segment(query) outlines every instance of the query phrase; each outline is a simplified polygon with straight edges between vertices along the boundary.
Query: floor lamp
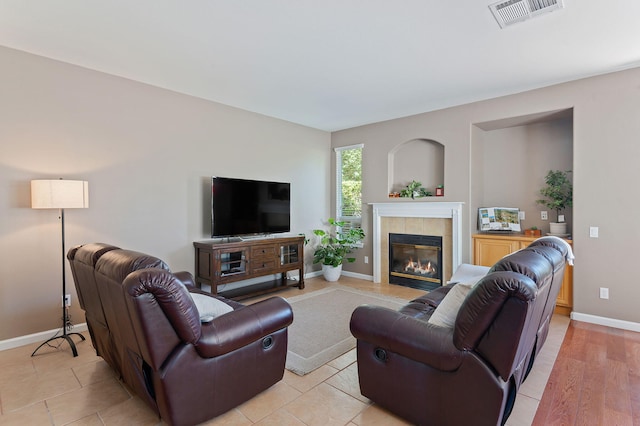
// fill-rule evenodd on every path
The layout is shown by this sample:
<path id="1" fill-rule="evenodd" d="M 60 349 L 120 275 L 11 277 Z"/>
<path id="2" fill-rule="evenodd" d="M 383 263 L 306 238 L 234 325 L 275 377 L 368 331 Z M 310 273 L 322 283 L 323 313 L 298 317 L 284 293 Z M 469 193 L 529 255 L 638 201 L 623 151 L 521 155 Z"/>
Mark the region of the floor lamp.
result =
<path id="1" fill-rule="evenodd" d="M 81 340 L 85 340 L 85 337 L 79 333 L 67 333 L 67 328 L 69 320 L 65 297 L 66 293 L 65 254 L 65 239 L 64 216 L 64 209 L 69 208 L 88 208 L 88 182 L 84 181 L 68 180 L 31 180 L 31 208 L 36 209 L 60 209 L 62 245 L 62 334 L 55 336 L 47 340 L 38 346 L 31 355 L 33 356 L 42 347 L 57 339 L 62 339 L 68 342 L 72 350 L 74 358 L 78 355 L 75 344 L 71 337 L 73 335 L 80 336 Z"/>

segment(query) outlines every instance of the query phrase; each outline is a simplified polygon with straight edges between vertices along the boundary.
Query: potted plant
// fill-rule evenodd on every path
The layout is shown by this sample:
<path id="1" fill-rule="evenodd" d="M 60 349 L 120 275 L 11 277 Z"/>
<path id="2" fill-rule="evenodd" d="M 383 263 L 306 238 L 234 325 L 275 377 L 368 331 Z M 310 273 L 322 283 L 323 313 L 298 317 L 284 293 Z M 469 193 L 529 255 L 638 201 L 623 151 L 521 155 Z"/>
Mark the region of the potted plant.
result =
<path id="1" fill-rule="evenodd" d="M 355 262 L 356 258 L 348 256 L 360 243 L 365 237 L 364 231 L 360 228 L 350 228 L 347 230 L 343 229 L 347 223 L 343 221 L 337 221 L 331 217 L 327 221 L 330 227 L 329 231 L 318 229 L 313 230 L 313 234 L 317 237 L 316 239 L 313 257 L 313 264 L 322 263 L 323 275 L 327 281 L 337 281 L 340 275 L 344 261 L 351 263 Z"/>
<path id="2" fill-rule="evenodd" d="M 567 234 L 565 221 L 560 222 L 560 212 L 566 208 L 572 206 L 572 184 L 568 177 L 569 171 L 550 170 L 545 177 L 546 186 L 540 190 L 540 194 L 545 198 L 537 200 L 536 202 L 543 205 L 552 210 L 556 210 L 556 218 L 557 222 L 550 223 L 550 234 L 563 235 Z"/>
<path id="3" fill-rule="evenodd" d="M 405 187 L 407 188 L 400 190 L 400 197 L 410 197 L 413 199 L 421 197 L 431 196 L 431 192 L 427 191 L 420 182 L 414 180 Z"/>

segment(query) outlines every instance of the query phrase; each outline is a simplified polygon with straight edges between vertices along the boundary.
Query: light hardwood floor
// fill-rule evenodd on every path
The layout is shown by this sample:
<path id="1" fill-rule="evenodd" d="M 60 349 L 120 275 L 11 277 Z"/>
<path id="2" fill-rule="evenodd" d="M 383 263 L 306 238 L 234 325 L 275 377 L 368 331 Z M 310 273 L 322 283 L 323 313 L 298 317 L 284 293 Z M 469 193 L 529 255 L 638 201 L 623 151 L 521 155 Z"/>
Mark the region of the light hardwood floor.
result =
<path id="1" fill-rule="evenodd" d="M 35 357 L 29 356 L 38 344 L 29 345 L 0 352 L 0 425 L 160 425 L 164 423 L 120 382 L 105 362 L 95 354 L 86 332 L 87 341 L 78 345 L 79 356 L 74 358 L 66 344 L 59 349 L 41 349 Z M 407 423 L 373 404 L 359 393 L 355 349 L 302 377 L 285 370 L 283 380 L 256 397 L 221 416 L 206 423 L 208 425 L 403 425 Z M 569 318 L 555 315 L 548 338 L 529 377 L 521 389 L 508 425 L 528 425 L 532 423 L 569 323 Z M 375 284 L 369 281 L 342 277 L 338 284 L 411 300 L 424 292 L 400 286 Z M 276 294 L 286 298 L 321 289 L 331 284 L 320 278 L 307 279 L 305 290 L 289 289 Z"/>
<path id="2" fill-rule="evenodd" d="M 568 329 L 561 349 L 556 360 L 533 424 L 537 426 L 556 425 L 640 425 L 640 333 L 573 321 Z"/>

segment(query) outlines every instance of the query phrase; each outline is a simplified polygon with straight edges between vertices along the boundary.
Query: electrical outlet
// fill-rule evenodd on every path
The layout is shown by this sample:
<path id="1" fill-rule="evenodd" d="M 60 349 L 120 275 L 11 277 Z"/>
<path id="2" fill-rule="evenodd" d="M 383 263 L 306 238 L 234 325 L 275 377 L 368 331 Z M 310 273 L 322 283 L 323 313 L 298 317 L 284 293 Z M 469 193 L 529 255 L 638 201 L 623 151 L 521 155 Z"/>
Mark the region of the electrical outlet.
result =
<path id="1" fill-rule="evenodd" d="M 541 211 L 541 220 L 548 220 L 548 212 L 546 211 Z"/>
<path id="2" fill-rule="evenodd" d="M 364 256 L 364 263 L 367 264 L 369 263 L 369 259 L 368 256 Z"/>
<path id="3" fill-rule="evenodd" d="M 520 221 L 521 220 L 525 220 L 526 214 L 525 216 L 525 211 L 519 211 L 518 213 Z"/>
<path id="4" fill-rule="evenodd" d="M 597 227 L 593 227 L 593 226 L 589 228 L 589 236 L 592 238 L 598 238 L 599 236 L 599 228 Z"/>
<path id="5" fill-rule="evenodd" d="M 600 293 L 600 298 L 603 299 L 609 299 L 609 289 L 607 288 L 601 288 L 599 289 Z"/>
<path id="6" fill-rule="evenodd" d="M 71 296 L 70 294 L 66 294 L 64 298 L 64 302 L 65 306 L 70 307 L 71 305 Z"/>

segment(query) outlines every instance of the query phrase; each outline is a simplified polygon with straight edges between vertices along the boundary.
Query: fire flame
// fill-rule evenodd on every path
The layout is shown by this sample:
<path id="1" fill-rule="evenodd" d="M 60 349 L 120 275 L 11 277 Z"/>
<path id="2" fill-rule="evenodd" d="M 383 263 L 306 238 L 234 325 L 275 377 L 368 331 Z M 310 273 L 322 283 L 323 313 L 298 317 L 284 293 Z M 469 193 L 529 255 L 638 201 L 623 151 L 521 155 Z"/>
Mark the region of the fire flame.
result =
<path id="1" fill-rule="evenodd" d="M 424 266 L 419 259 L 415 261 L 410 257 L 405 266 L 404 271 L 422 275 L 433 274 L 437 272 L 435 267 L 429 260 Z"/>

